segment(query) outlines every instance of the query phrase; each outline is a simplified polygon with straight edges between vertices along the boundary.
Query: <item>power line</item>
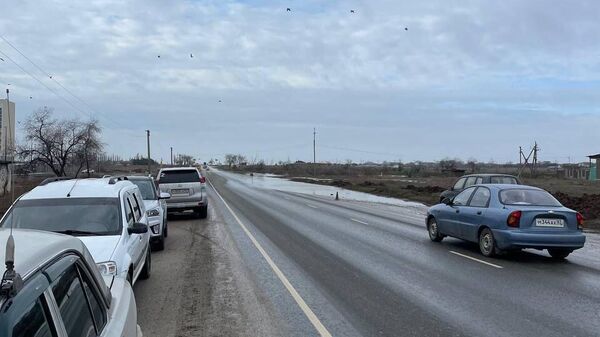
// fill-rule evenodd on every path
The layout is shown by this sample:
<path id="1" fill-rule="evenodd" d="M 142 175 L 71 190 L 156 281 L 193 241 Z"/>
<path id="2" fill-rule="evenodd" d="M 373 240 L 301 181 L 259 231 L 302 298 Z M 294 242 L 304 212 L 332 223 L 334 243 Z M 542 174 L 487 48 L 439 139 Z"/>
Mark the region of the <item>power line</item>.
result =
<path id="1" fill-rule="evenodd" d="M 89 114 L 86 113 L 75 105 L 70 101 L 55 91 L 43 82 L 37 77 L 28 71 L 20 65 L 9 56 L 1 50 L 0 49 L 0 54 L 4 55 L 4 56 L 14 64 L 21 70 L 42 85 L 48 90 L 58 97 L 60 98 L 72 107 L 77 111 L 89 117 Z"/>
<path id="2" fill-rule="evenodd" d="M 46 76 L 54 82 L 69 94 L 84 105 L 93 112 L 99 115 L 103 115 L 97 111 L 90 105 L 78 96 L 73 93 L 72 91 L 67 88 L 49 73 L 43 69 L 36 63 L 27 56 L 19 49 L 15 46 L 3 36 L 0 35 L 0 38 L 16 51 Z M 110 121 L 119 126 L 124 126 L 119 123 L 105 115 L 103 116 Z M 87 114 L 91 117 L 91 114 Z"/>

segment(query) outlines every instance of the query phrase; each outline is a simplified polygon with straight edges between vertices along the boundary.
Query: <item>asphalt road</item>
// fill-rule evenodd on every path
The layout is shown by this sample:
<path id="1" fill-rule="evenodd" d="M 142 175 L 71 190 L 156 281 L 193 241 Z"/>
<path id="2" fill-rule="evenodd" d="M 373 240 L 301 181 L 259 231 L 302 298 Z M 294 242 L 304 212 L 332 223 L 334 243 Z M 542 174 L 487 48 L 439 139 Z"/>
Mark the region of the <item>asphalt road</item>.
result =
<path id="1" fill-rule="evenodd" d="M 490 336 L 600 336 L 600 239 L 590 234 L 586 247 L 576 252 L 565 262 L 554 261 L 545 252 L 527 251 L 495 259 L 482 258 L 475 245 L 448 238 L 440 244 L 430 242 L 424 227 L 422 209 L 329 199 L 315 196 L 255 187 L 252 183 L 235 175 L 211 171 L 208 176 L 211 184 L 209 218 L 204 220 L 180 217 L 169 220 L 170 231 L 165 251 L 153 254 L 153 275 L 148 281 L 139 281 L 134 288 L 138 305 L 139 321 L 145 336 Z"/>

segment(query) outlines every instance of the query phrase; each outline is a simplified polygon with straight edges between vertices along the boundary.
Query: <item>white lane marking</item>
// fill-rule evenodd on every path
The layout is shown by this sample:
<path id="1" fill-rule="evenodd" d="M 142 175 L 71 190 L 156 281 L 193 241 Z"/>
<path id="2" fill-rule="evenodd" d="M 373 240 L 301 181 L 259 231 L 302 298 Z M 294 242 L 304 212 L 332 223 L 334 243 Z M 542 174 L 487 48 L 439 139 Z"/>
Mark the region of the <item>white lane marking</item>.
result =
<path id="1" fill-rule="evenodd" d="M 328 331 L 315 314 L 306 303 L 287 278 L 252 234 L 242 222 L 237 215 L 219 193 L 212 183 L 209 180 L 209 183 L 217 195 L 221 200 L 240 226 L 263 257 L 276 275 L 280 280 L 296 302 L 300 308 L 321 336 L 326 337 L 332 337 L 331 333 Z"/>
<path id="2" fill-rule="evenodd" d="M 370 225 L 368 223 L 357 219 L 351 218 L 349 219 L 352 221 L 366 225 Z"/>
<path id="3" fill-rule="evenodd" d="M 306 206 L 316 209 L 318 209 L 318 207 L 307 203 L 305 203 Z"/>
<path id="4" fill-rule="evenodd" d="M 500 269 L 504 269 L 503 268 L 502 266 L 491 263 L 463 254 L 460 253 L 455 251 L 450 250 L 449 252 L 462 257 L 478 262 L 486 265 Z"/>

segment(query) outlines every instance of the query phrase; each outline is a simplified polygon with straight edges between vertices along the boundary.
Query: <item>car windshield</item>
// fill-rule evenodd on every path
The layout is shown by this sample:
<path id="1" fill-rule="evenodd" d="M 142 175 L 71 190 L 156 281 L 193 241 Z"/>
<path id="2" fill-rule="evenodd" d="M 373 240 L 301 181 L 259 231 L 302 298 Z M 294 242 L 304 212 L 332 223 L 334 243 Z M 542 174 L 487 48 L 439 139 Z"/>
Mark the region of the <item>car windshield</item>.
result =
<path id="1" fill-rule="evenodd" d="M 154 183 L 152 180 L 148 179 L 132 179 L 131 182 L 138 186 L 139 189 L 142 195 L 143 200 L 156 200 L 157 196 L 154 187 Z"/>
<path id="2" fill-rule="evenodd" d="M 526 189 L 510 189 L 508 190 L 504 190 L 500 192 L 500 200 L 503 204 L 510 205 L 544 206 L 556 207 L 563 206 L 554 197 L 547 192 L 542 190 Z"/>
<path id="3" fill-rule="evenodd" d="M 159 183 L 185 183 L 200 182 L 200 176 L 196 170 L 171 170 L 169 171 L 165 171 L 161 172 L 159 179 Z"/>
<path id="4" fill-rule="evenodd" d="M 1 227 L 24 228 L 57 232 L 75 235 L 119 235 L 121 231 L 121 225 L 118 198 L 63 198 L 59 199 L 19 200 L 2 221 Z"/>
<path id="5" fill-rule="evenodd" d="M 490 183 L 495 184 L 518 184 L 516 178 L 508 176 L 492 176 L 490 179 Z"/>

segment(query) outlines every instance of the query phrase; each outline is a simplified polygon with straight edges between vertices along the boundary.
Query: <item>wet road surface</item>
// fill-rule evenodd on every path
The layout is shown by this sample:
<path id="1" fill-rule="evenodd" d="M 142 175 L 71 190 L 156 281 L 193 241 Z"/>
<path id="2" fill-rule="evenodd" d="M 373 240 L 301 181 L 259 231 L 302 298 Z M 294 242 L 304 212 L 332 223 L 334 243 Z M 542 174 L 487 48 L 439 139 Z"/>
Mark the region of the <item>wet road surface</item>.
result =
<path id="1" fill-rule="evenodd" d="M 211 171 L 209 175 L 210 210 L 208 219 L 201 220 L 182 216 L 170 219 L 166 250 L 153 254 L 153 275 L 148 281 L 139 281 L 134 288 L 138 304 L 139 322 L 146 336 L 501 336 L 597 336 L 600 329 L 600 241 L 597 236 L 589 235 L 586 247 L 572 254 L 566 262 L 554 261 L 545 252 L 527 251 L 495 259 L 482 258 L 475 245 L 448 238 L 440 244 L 430 242 L 424 227 L 423 209 L 409 204 L 392 206 L 343 200 L 260 187 L 251 180 L 233 174 Z"/>

